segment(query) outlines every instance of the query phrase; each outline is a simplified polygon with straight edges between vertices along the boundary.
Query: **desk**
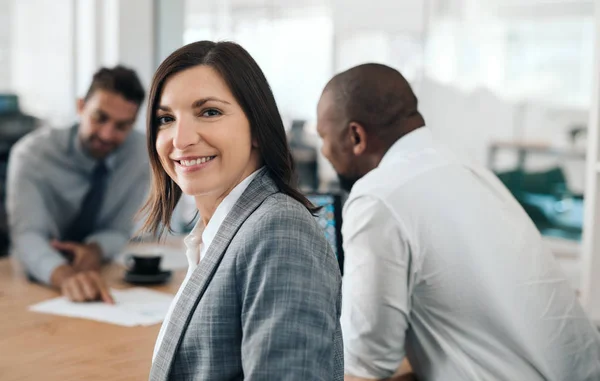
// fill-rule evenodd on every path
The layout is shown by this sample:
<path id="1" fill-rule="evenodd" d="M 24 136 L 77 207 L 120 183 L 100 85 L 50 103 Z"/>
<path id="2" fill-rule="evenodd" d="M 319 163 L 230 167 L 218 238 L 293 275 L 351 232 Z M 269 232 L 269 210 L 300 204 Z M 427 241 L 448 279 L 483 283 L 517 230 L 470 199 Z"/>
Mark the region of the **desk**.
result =
<path id="1" fill-rule="evenodd" d="M 14 258 L 5 258 L 0 260 L 0 379 L 4 381 L 30 380 L 59 381 L 82 380 L 90 381 L 99 380 L 111 380 L 116 381 L 148 379 L 154 345 L 160 328 L 159 324 L 148 327 L 124 327 L 92 321 L 31 312 L 27 308 L 31 305 L 60 295 L 56 291 L 30 282 L 26 278 L 17 262 Z M 110 264 L 104 268 L 102 275 L 111 288 L 124 289 L 132 286 L 122 281 L 123 267 L 117 264 Z M 185 275 L 185 270 L 175 271 L 171 281 L 166 285 L 151 287 L 156 290 L 175 294 Z"/>

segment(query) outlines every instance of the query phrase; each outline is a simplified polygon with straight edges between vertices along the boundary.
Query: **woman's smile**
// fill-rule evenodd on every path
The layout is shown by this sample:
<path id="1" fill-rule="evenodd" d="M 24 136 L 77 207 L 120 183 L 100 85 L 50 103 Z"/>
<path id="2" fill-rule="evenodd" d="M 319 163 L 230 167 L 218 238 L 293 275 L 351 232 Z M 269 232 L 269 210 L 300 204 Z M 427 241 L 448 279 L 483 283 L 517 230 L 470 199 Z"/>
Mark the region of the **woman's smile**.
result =
<path id="1" fill-rule="evenodd" d="M 217 157 L 217 155 L 212 155 L 210 156 L 187 156 L 176 159 L 173 160 L 175 167 L 176 171 L 183 174 L 200 171 L 201 170 L 212 164 L 212 163 Z"/>

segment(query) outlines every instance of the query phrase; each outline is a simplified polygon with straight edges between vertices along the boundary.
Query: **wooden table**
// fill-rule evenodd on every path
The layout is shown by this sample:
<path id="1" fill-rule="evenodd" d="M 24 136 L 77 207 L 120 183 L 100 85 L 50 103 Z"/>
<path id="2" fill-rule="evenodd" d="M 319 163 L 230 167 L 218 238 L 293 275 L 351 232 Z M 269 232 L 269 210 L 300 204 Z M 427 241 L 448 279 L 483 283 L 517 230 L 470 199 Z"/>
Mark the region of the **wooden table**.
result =
<path id="1" fill-rule="evenodd" d="M 87 320 L 38 313 L 27 311 L 30 305 L 59 296 L 59 293 L 51 289 L 29 282 L 15 259 L 4 258 L 0 260 L 0 380 L 5 381 L 28 380 L 60 381 L 79 380 L 93 381 L 98 380 L 141 380 L 148 379 L 154 345 L 161 324 L 147 327 L 125 327 Z M 121 289 L 133 287 L 122 280 L 124 270 L 120 265 L 112 264 L 105 267 L 102 275 L 110 287 Z M 185 275 L 185 270 L 175 272 L 170 282 L 166 285 L 151 287 L 156 290 L 175 294 Z"/>

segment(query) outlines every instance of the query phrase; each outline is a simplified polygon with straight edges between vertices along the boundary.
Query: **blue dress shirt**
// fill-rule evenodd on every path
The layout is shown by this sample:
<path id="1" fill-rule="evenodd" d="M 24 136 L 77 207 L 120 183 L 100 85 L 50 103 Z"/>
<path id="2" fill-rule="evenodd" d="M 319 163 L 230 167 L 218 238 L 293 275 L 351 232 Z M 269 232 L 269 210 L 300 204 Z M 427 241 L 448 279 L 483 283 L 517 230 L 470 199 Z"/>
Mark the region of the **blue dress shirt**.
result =
<path id="1" fill-rule="evenodd" d="M 87 154 L 77 137 L 77 125 L 67 129 L 42 128 L 25 136 L 12 149 L 9 159 L 6 203 L 11 237 L 12 253 L 18 257 L 29 274 L 41 282 L 49 284 L 52 272 L 59 266 L 67 263 L 67 259 L 49 245 L 52 239 L 63 239 L 70 224 L 77 215 L 90 185 L 90 177 L 97 161 Z M 149 188 L 149 168 L 144 135 L 133 130 L 125 142 L 105 160 L 109 171 L 107 188 L 99 215 L 96 221 L 96 230 L 84 239 L 85 243 L 96 242 L 101 248 L 105 259 L 112 259 L 130 239 L 133 226 L 133 218 L 145 198 Z"/>

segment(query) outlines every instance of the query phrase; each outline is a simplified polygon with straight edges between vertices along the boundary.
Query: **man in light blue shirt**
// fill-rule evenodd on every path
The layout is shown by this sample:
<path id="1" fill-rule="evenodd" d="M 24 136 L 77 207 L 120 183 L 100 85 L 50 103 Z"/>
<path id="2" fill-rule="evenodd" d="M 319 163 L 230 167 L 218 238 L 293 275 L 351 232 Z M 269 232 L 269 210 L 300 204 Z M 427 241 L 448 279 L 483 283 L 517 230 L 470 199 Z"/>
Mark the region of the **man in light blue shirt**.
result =
<path id="1" fill-rule="evenodd" d="M 9 157 L 7 203 L 12 251 L 18 258 L 31 278 L 61 290 L 62 294 L 74 301 L 101 300 L 113 302 L 99 273 L 102 263 L 117 255 L 130 238 L 133 226 L 133 218 L 147 193 L 149 182 L 149 169 L 144 135 L 133 130 L 139 108 L 146 95 L 135 71 L 121 66 L 111 69 L 103 68 L 96 72 L 86 96 L 76 102 L 80 123 L 68 129 L 44 128 L 27 135 L 14 146 Z"/>

